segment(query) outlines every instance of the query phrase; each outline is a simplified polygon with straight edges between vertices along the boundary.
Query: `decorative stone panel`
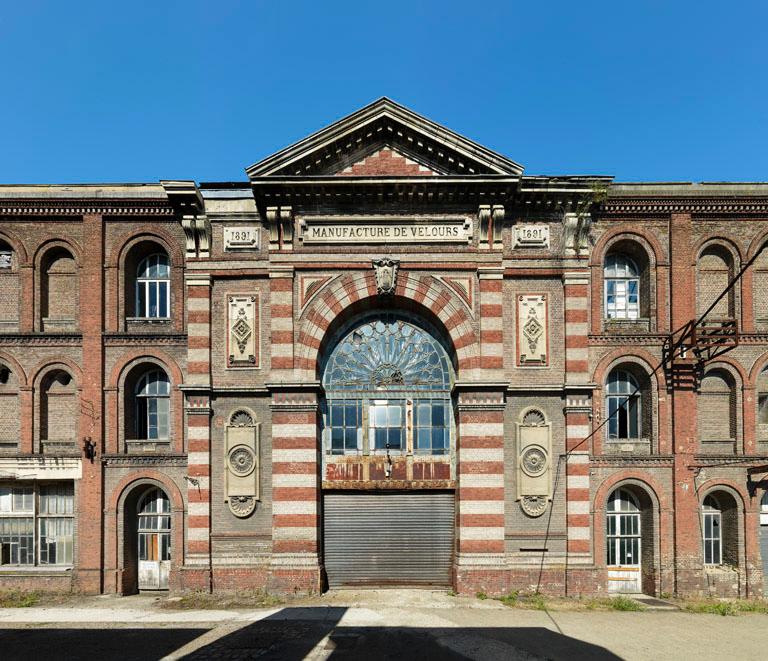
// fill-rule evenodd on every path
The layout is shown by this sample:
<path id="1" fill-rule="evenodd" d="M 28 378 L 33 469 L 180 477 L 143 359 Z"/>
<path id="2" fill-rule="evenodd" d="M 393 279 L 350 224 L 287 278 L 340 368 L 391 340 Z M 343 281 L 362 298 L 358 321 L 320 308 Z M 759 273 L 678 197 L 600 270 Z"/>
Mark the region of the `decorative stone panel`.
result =
<path id="1" fill-rule="evenodd" d="M 518 296 L 518 308 L 517 312 L 518 338 L 517 344 L 518 352 L 518 366 L 546 366 L 548 362 L 548 302 L 546 294 L 523 294 Z"/>
<path id="2" fill-rule="evenodd" d="M 259 322 L 258 313 L 258 295 L 228 295 L 227 346 L 227 367 L 233 368 L 240 367 L 254 368 L 259 366 L 258 351 Z"/>
<path id="3" fill-rule="evenodd" d="M 225 499 L 234 515 L 242 518 L 248 516 L 253 512 L 260 497 L 260 426 L 249 411 L 241 409 L 233 413 L 226 428 L 225 457 Z"/>
<path id="4" fill-rule="evenodd" d="M 542 515 L 552 497 L 551 488 L 551 424 L 540 409 L 530 408 L 523 412 L 516 424 L 517 436 L 517 497 L 522 509 L 528 516 L 535 517 Z"/>

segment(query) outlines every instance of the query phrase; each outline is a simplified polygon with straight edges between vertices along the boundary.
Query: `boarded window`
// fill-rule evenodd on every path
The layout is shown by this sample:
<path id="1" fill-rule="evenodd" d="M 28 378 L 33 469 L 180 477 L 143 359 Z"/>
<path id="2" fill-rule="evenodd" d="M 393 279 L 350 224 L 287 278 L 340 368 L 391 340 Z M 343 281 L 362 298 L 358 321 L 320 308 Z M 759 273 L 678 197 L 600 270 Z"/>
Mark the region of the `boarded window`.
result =
<path id="1" fill-rule="evenodd" d="M 722 370 L 715 370 L 706 374 L 702 380 L 698 400 L 698 422 L 699 436 L 702 441 L 733 441 L 736 436 L 735 413 L 735 389 L 732 377 L 726 372 Z"/>
<path id="2" fill-rule="evenodd" d="M 733 263 L 730 253 L 717 246 L 713 246 L 704 250 L 698 260 L 697 269 L 697 314 L 701 316 L 727 287 L 732 277 Z M 719 300 L 708 316 L 713 319 L 734 317 L 734 291 L 732 290 L 725 296 Z"/>
<path id="3" fill-rule="evenodd" d="M 74 259 L 70 253 L 63 249 L 58 248 L 51 251 L 46 257 L 43 263 L 43 272 L 41 278 L 40 306 L 42 319 L 42 329 L 46 331 L 71 330 L 75 327 L 78 316 L 79 302 L 79 289 L 77 267 Z"/>

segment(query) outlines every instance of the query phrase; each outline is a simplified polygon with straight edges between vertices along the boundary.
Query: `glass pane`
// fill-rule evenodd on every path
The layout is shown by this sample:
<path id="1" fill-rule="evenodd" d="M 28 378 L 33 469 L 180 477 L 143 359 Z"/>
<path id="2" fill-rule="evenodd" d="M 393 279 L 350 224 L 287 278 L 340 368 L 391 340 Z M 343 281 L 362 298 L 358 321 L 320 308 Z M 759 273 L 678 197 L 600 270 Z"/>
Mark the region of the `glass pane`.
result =
<path id="1" fill-rule="evenodd" d="M 426 450 L 430 449 L 430 442 L 431 438 L 429 429 L 417 429 L 417 449 Z"/>
<path id="2" fill-rule="evenodd" d="M 388 422 L 389 426 L 398 426 L 398 427 L 402 425 L 402 407 L 398 404 L 388 406 Z"/>
<path id="3" fill-rule="evenodd" d="M 153 318 L 158 316 L 157 287 L 157 282 L 148 282 L 147 285 L 149 298 L 148 307 L 148 317 L 153 317 Z"/>
<path id="4" fill-rule="evenodd" d="M 377 449 L 385 449 L 387 441 L 387 429 L 375 429 L 375 443 L 374 447 Z"/>
<path id="5" fill-rule="evenodd" d="M 343 449 L 344 445 L 344 432 L 343 428 L 337 428 L 335 427 L 331 429 L 331 443 L 332 449 L 337 450 Z"/>
<path id="6" fill-rule="evenodd" d="M 447 447 L 446 438 L 446 431 L 444 428 L 432 429 L 432 446 L 434 450 L 444 449 Z"/>
<path id="7" fill-rule="evenodd" d="M 138 282 L 136 288 L 137 299 L 136 306 L 136 310 L 135 314 L 140 317 L 144 317 L 148 316 L 146 290 L 147 282 Z"/>
<path id="8" fill-rule="evenodd" d="M 345 424 L 350 427 L 356 427 L 358 424 L 358 405 L 352 404 L 347 404 L 345 407 Z"/>
<path id="9" fill-rule="evenodd" d="M 388 440 L 390 448 L 397 449 L 401 448 L 401 434 L 402 430 L 398 428 L 396 429 L 389 429 Z"/>
<path id="10" fill-rule="evenodd" d="M 419 403 L 417 409 L 418 412 L 417 417 L 417 424 L 420 426 L 428 426 L 430 423 L 431 412 L 431 408 L 430 404 L 426 403 Z"/>
<path id="11" fill-rule="evenodd" d="M 387 423 L 387 408 L 385 405 L 373 406 L 373 416 L 372 418 L 376 427 L 386 427 Z"/>
<path id="12" fill-rule="evenodd" d="M 159 282 L 159 312 L 158 316 L 162 318 L 168 317 L 168 282 Z"/>
<path id="13" fill-rule="evenodd" d="M 443 405 L 440 403 L 433 403 L 432 408 L 432 426 L 445 426 L 445 411 Z"/>

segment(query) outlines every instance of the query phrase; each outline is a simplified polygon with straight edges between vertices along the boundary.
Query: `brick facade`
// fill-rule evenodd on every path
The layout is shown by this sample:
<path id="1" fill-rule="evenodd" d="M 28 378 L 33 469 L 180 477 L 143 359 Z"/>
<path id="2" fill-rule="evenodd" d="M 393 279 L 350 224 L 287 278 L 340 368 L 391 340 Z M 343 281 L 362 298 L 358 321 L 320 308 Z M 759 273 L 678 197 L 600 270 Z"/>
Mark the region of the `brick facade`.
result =
<path id="1" fill-rule="evenodd" d="M 38 550 L 25 564 L 1 555 L 0 586 L 129 593 L 148 586 L 139 554 L 139 509 L 148 490 L 159 488 L 168 502 L 167 588 L 221 590 L 250 586 L 280 591 L 318 591 L 327 584 L 326 494 L 450 494 L 456 504 L 450 579 L 456 591 L 500 593 L 519 588 L 574 595 L 607 593 L 621 571 L 609 558 L 611 497 L 619 488 L 637 507 L 639 554 L 631 566 L 643 592 L 756 596 L 764 590 L 759 503 L 768 486 L 768 342 L 764 286 L 768 279 L 768 187 L 756 184 L 621 184 L 604 177 L 537 177 L 525 175 L 521 166 L 384 99 L 247 169 L 248 183 L 203 184 L 175 181 L 138 185 L 0 188 L 0 489 L 72 485 L 75 549 L 70 562 L 49 563 Z M 444 346 L 451 370 L 449 445 L 443 454 L 416 451 L 416 417 L 407 398 L 403 450 L 373 450 L 368 410 L 357 426 L 359 450 L 332 453 L 324 365 L 340 336 L 360 319 L 395 314 L 421 325 Z M 693 347 L 682 329 L 714 304 L 706 320 L 736 325 L 738 344 L 711 358 Z M 710 494 L 720 507 L 722 559 L 705 563 L 701 507 Z M 613 409 L 623 383 L 636 384 L 635 413 Z M 609 300 L 609 289 L 632 280 L 637 303 Z M 346 240 L 313 240 L 308 232 L 316 225 L 349 233 Z M 687 348 L 662 365 L 670 334 Z M 730 294 L 715 302 L 730 280 L 758 254 Z M 604 269 L 618 257 L 632 272 L 619 278 Z M 139 274 L 144 258 L 160 255 L 163 267 Z M 385 280 L 384 257 L 397 263 L 392 282 Z M 529 465 L 526 437 L 537 447 Z"/>

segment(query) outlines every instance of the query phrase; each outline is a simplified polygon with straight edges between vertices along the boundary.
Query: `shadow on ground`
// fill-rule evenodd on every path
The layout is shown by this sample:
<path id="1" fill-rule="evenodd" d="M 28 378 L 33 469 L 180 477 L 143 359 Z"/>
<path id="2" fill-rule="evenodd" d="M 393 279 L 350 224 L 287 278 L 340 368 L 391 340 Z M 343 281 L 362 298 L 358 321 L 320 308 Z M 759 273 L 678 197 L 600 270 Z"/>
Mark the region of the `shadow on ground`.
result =
<path id="1" fill-rule="evenodd" d="M 198 661 L 206 659 L 247 659 L 256 658 L 282 660 L 303 659 L 320 644 L 321 657 L 337 660 L 356 660 L 375 661 L 387 659 L 427 661 L 433 659 L 450 661 L 461 659 L 547 659 L 577 661 L 583 659 L 620 659 L 604 648 L 581 641 L 542 627 L 466 628 L 393 627 L 381 626 L 337 626 L 347 608 L 326 608 L 286 608 L 260 621 L 249 624 L 183 657 L 185 661 Z"/>
<path id="2" fill-rule="evenodd" d="M 95 629 L 91 628 L 41 628 L 0 629 L 0 658 L 4 661 L 50 661 L 69 660 L 99 661 L 106 659 L 117 661 L 160 659 L 205 633 L 208 629 L 139 628 Z"/>

